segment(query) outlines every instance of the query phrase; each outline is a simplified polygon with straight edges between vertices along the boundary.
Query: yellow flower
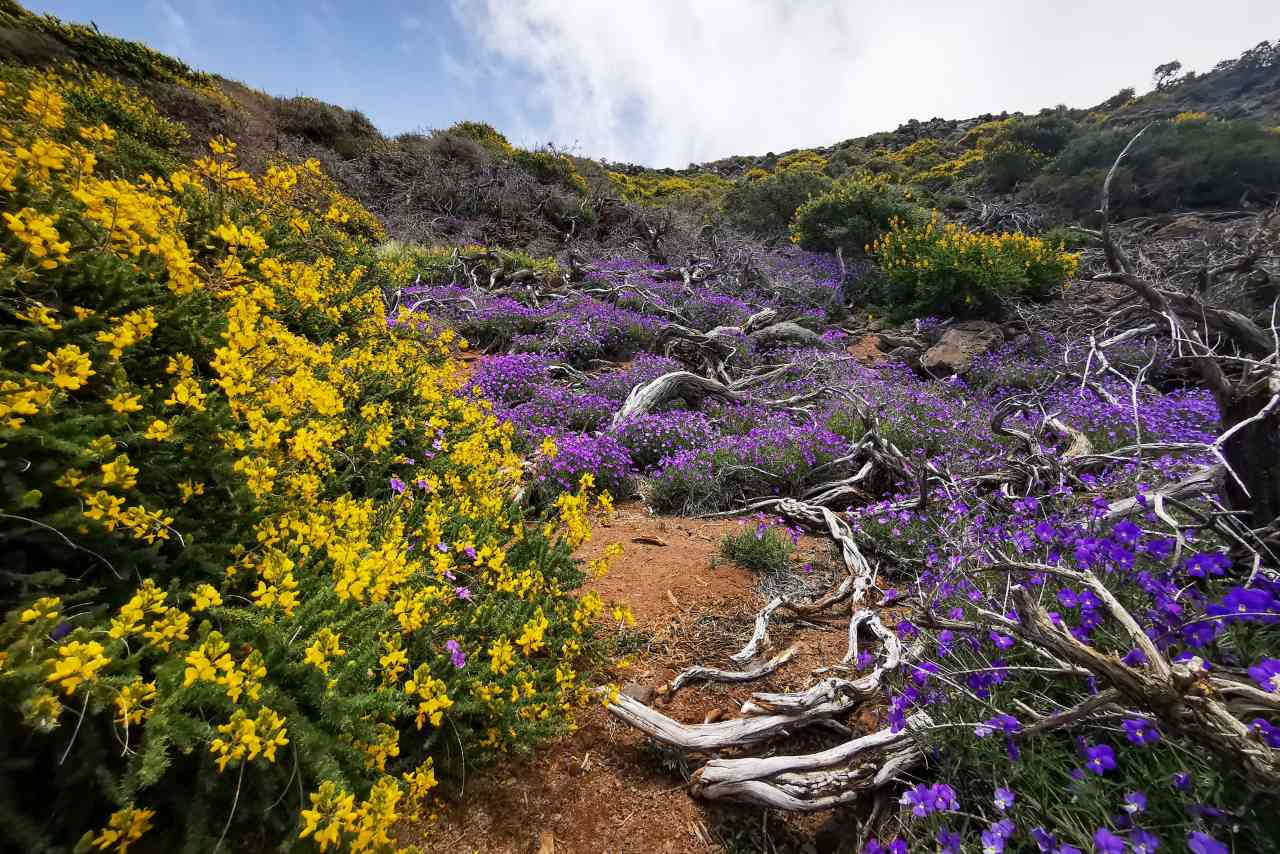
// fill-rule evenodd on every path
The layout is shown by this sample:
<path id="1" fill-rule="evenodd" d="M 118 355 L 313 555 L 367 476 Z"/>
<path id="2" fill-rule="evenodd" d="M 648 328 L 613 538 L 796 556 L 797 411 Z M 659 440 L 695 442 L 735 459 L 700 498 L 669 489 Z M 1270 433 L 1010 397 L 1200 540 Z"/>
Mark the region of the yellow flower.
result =
<path id="1" fill-rule="evenodd" d="M 222 604 L 222 598 L 217 590 L 211 585 L 206 583 L 198 586 L 193 594 L 194 602 L 191 609 L 194 612 L 199 612 L 211 607 L 215 607 Z"/>
<path id="2" fill-rule="evenodd" d="M 19 210 L 16 214 L 5 213 L 1 214 L 11 232 L 26 245 L 27 252 L 34 258 L 42 269 L 54 269 L 60 263 L 66 263 L 69 259 L 67 253 L 70 249 L 70 242 L 60 241 L 60 236 L 55 227 L 56 217 L 41 215 L 30 207 Z"/>
<path id="3" fill-rule="evenodd" d="M 46 678 L 46 682 L 57 683 L 66 695 L 72 695 L 81 684 L 89 683 L 95 680 L 97 672 L 110 663 L 110 659 L 104 655 L 104 647 L 96 641 L 85 642 L 71 641 L 57 647 L 57 658 L 52 661 L 53 670 Z"/>
<path id="4" fill-rule="evenodd" d="M 333 781 L 327 780 L 321 783 L 319 790 L 310 795 L 311 808 L 302 811 L 304 826 L 299 838 L 312 837 L 322 853 L 331 845 L 338 846 L 343 833 L 354 829 L 358 816 L 354 806 L 354 796 L 339 789 Z"/>
<path id="5" fill-rule="evenodd" d="M 97 373 L 92 369 L 90 358 L 75 345 L 65 345 L 46 357 L 44 362 L 29 365 L 29 369 L 37 373 L 49 374 L 55 386 L 70 391 L 78 389 L 86 383 L 89 377 Z"/>
<path id="6" fill-rule="evenodd" d="M 140 403 L 140 396 L 135 394 L 129 394 L 121 392 L 106 400 L 108 404 L 116 413 L 125 414 L 139 411 L 143 408 Z"/>
<path id="7" fill-rule="evenodd" d="M 41 597 L 20 613 L 19 619 L 20 623 L 52 621 L 59 616 L 61 607 L 61 599 L 56 597 Z"/>
<path id="8" fill-rule="evenodd" d="M 340 645 L 340 635 L 334 633 L 327 627 L 322 629 L 317 633 L 315 641 L 305 650 L 304 658 L 305 662 L 314 666 L 327 676 L 329 669 L 329 659 L 347 655 Z"/>
<path id="9" fill-rule="evenodd" d="M 175 385 L 169 398 L 164 401 L 167 406 L 176 406 L 180 405 L 198 411 L 204 411 L 206 395 L 201 389 L 197 380 L 192 377 L 185 377 Z"/>
<path id="10" fill-rule="evenodd" d="M 63 111 L 65 107 L 65 103 L 60 95 L 50 87 L 40 83 L 30 86 L 23 108 L 27 115 L 47 128 L 52 129 L 58 129 L 64 126 Z"/>
<path id="11" fill-rule="evenodd" d="M 491 644 L 489 650 L 491 661 L 491 671 L 498 675 L 504 675 L 514 663 L 514 650 L 509 640 L 501 638 Z"/>
<path id="12" fill-rule="evenodd" d="M 174 435 L 174 430 L 171 424 L 161 419 L 154 419 L 144 434 L 145 438 L 157 441 L 166 441 L 172 439 Z"/>
<path id="13" fill-rule="evenodd" d="M 127 490 L 136 486 L 136 479 L 139 469 L 130 465 L 129 456 L 125 454 L 118 457 L 110 463 L 101 464 L 102 482 L 103 486 L 115 485 L 122 490 Z"/>
<path id="14" fill-rule="evenodd" d="M 179 483 L 178 486 L 180 493 L 180 501 L 184 504 L 190 501 L 194 497 L 203 495 L 205 490 L 203 482 L 198 482 L 186 480 Z"/>
<path id="15" fill-rule="evenodd" d="M 154 701 L 157 691 L 155 682 L 143 682 L 141 678 L 137 678 L 123 686 L 114 701 L 117 709 L 117 723 L 124 725 L 140 723 L 150 714 L 150 710 L 143 705 Z"/>
<path id="16" fill-rule="evenodd" d="M 151 826 L 154 811 L 129 807 L 112 814 L 109 818 L 107 827 L 94 836 L 92 846 L 103 851 L 111 849 L 118 854 L 127 854 L 130 845 L 138 841 Z"/>
<path id="17" fill-rule="evenodd" d="M 153 308 L 148 308 L 131 312 L 117 319 L 112 329 L 100 332 L 96 337 L 97 341 L 111 344 L 110 354 L 112 358 L 118 359 L 125 349 L 149 337 L 157 326 Z"/>
<path id="18" fill-rule="evenodd" d="M 52 331 L 62 330 L 62 324 L 55 319 L 56 311 L 38 302 L 34 301 L 30 303 L 26 309 L 15 312 L 15 316 L 19 319 L 42 326 Z"/>

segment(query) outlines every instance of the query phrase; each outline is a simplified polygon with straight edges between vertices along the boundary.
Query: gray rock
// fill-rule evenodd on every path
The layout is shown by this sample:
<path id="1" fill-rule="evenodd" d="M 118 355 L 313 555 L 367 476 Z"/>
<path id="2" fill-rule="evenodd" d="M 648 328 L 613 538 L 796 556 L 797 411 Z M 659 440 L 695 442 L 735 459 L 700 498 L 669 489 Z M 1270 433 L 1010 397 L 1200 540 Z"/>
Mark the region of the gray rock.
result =
<path id="1" fill-rule="evenodd" d="M 818 334 L 790 321 L 783 321 L 766 327 L 751 334 L 750 338 L 758 344 L 787 344 L 805 347 L 823 347 L 828 346 Z"/>
<path id="2" fill-rule="evenodd" d="M 922 370 L 933 376 L 963 375 L 971 368 L 974 358 L 1003 343 L 1005 339 L 1004 332 L 998 324 L 987 321 L 972 320 L 957 323 L 947 329 L 939 342 L 923 354 L 920 364 Z"/>

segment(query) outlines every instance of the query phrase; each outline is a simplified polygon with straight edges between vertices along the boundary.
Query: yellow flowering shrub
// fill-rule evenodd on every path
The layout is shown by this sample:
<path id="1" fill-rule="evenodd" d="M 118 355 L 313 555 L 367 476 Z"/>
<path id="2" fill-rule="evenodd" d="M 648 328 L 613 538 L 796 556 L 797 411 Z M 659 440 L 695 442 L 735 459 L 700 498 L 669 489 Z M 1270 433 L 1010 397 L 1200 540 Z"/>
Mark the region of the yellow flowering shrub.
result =
<path id="1" fill-rule="evenodd" d="M 943 223 L 935 210 L 930 220 L 920 225 L 892 219 L 889 230 L 869 244 L 865 250 L 876 258 L 887 280 L 880 298 L 888 315 L 905 318 L 932 315 L 959 317 L 999 317 L 1011 298 L 1044 299 L 1076 272 L 1079 257 L 1048 241 L 1018 233 L 987 234 L 971 231 L 955 223 Z"/>
<path id="2" fill-rule="evenodd" d="M 0 530 L 4 543 L 0 621 L 0 752 L 21 772 L 0 776 L 0 849 L 30 851 L 210 848 L 222 832 L 358 851 L 390 849 L 396 818 L 461 766 L 565 729 L 588 694 L 577 674 L 591 663 L 591 622 L 604 608 L 597 598 L 569 595 L 585 576 L 570 552 L 589 536 L 590 483 L 534 520 L 515 504 L 523 464 L 488 404 L 465 394 L 453 354 L 466 343 L 407 311 L 387 317 L 382 291 L 404 281 L 398 257 L 374 250 L 382 235 L 378 220 L 340 192 L 316 162 L 279 162 L 257 177 L 239 168 L 233 141 L 214 139 L 208 154 L 182 166 L 171 135 L 136 131 L 155 107 L 124 85 L 67 72 L 0 69 Z M 104 101 L 154 148 L 147 156 L 120 157 Z M 131 168 L 168 161 L 164 173 Z"/>
<path id="3" fill-rule="evenodd" d="M 607 175 L 614 190 L 625 200 L 645 205 L 667 205 L 697 210 L 716 208 L 732 187 L 732 182 L 712 172 L 701 172 L 687 176 L 676 176 L 653 172 L 642 172 L 637 174 L 609 171 Z"/>

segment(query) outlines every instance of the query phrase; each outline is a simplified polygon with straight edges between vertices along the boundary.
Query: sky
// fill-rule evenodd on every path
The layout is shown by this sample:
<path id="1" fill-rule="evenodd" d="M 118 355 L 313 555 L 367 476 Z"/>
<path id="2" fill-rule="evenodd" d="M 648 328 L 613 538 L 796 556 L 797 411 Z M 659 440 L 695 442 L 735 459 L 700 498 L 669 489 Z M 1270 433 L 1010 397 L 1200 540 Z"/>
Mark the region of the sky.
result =
<path id="1" fill-rule="evenodd" d="M 1174 59 L 1201 73 L 1263 40 L 1280 38 L 1276 0 L 1028 0 L 643 0 L 627 4 L 602 0 L 23 0 L 29 9 L 76 21 L 93 20 L 103 32 L 144 42 L 193 65 L 279 96 L 306 95 L 362 111 L 386 134 L 441 128 L 465 119 L 489 122 L 523 147 L 552 143 L 582 156 L 674 168 L 727 156 L 819 146 L 894 127 L 912 118 L 961 118 L 1002 110 L 1030 112 L 1058 104 L 1093 106 L 1127 86 L 1148 90 L 1154 66 Z"/>

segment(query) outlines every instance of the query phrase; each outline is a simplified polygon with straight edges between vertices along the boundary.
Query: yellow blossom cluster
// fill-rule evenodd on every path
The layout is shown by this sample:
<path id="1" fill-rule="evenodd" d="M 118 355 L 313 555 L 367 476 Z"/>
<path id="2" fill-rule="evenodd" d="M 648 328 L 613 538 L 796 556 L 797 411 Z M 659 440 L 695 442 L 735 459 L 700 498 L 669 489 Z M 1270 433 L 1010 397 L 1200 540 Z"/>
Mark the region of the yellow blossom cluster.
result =
<path id="1" fill-rule="evenodd" d="M 30 573 L 35 592 L 0 622 L 0 675 L 21 718 L 40 738 L 66 725 L 62 711 L 101 714 L 103 725 L 79 727 L 71 742 L 108 736 L 88 752 L 105 757 L 95 779 L 139 795 L 158 783 L 193 786 L 192 762 L 169 762 L 180 751 L 221 769 L 236 764 L 263 780 L 252 790 L 283 789 L 290 769 L 314 787 L 301 836 L 358 851 L 387 847 L 404 793 L 419 803 L 437 783 L 430 759 L 405 771 L 447 714 L 467 750 L 503 750 L 551 730 L 585 700 L 592 622 L 605 612 L 597 595 L 571 596 L 583 576 L 571 553 L 588 539 L 592 512 L 610 508 L 588 477 L 540 518 L 529 518 L 510 498 L 520 489 L 523 462 L 490 405 L 465 393 L 454 358 L 465 343 L 421 314 L 387 317 L 380 292 L 390 277 L 407 274 L 372 245 L 382 227 L 366 209 L 341 193 L 317 162 L 274 162 L 260 178 L 240 165 L 234 142 L 219 138 L 187 168 L 134 170 L 122 142 L 169 145 L 182 135 L 134 88 L 90 71 L 0 72 L 0 290 L 11 308 L 0 320 L 10 337 L 0 358 L 0 451 L 24 502 L 23 513 L 44 526 L 6 541 L 17 573 Z M 90 829 L 97 847 L 124 850 L 152 826 L 177 827 L 187 817 L 131 807 Z M 278 779 L 278 751 L 287 744 L 302 770 L 290 768 Z M 612 551 L 589 567 L 601 573 Z"/>
<path id="2" fill-rule="evenodd" d="M 262 707 L 256 716 L 251 718 L 242 710 L 237 710 L 228 722 L 218 726 L 217 730 L 221 735 L 210 743 L 210 751 L 217 756 L 216 764 L 221 772 L 229 762 L 239 760 L 253 761 L 260 753 L 267 762 L 275 762 L 276 749 L 289 743 L 284 720 L 279 714 L 267 707 Z"/>

